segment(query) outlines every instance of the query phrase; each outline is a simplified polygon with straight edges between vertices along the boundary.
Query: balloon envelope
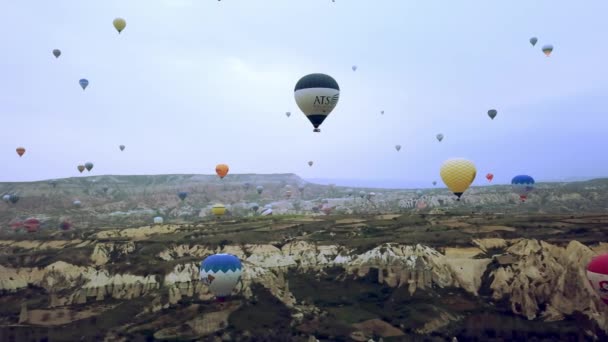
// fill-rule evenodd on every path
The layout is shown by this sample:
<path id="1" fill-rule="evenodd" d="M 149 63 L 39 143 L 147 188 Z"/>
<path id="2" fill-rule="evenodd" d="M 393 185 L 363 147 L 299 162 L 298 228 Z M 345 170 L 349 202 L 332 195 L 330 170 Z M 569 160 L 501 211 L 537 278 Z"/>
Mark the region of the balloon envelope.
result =
<path id="1" fill-rule="evenodd" d="M 89 83 L 90 82 L 86 79 L 81 79 L 80 78 L 79 83 L 83 90 L 85 90 Z"/>
<path id="2" fill-rule="evenodd" d="M 179 191 L 178 196 L 182 201 L 187 197 L 188 193 L 186 192 L 180 192 Z"/>
<path id="3" fill-rule="evenodd" d="M 219 300 L 229 296 L 240 279 L 242 270 L 242 266 L 240 260 L 236 256 L 229 254 L 214 254 L 206 258 L 201 262 L 200 271 L 200 280 L 209 287 L 210 292 L 214 294 Z"/>
<path id="4" fill-rule="evenodd" d="M 84 165 L 87 170 L 87 171 L 91 171 L 91 170 L 93 167 L 94 166 L 93 163 L 89 162 L 86 162 Z"/>
<path id="5" fill-rule="evenodd" d="M 291 113 L 290 112 L 286 112 L 286 116 L 289 117 L 290 117 Z"/>
<path id="6" fill-rule="evenodd" d="M 80 173 L 81 173 L 85 170 L 85 166 L 83 165 L 78 165 L 77 168 Z"/>
<path id="7" fill-rule="evenodd" d="M 497 110 L 493 109 L 489 109 L 491 110 L 488 110 L 488 116 L 492 119 L 494 119 L 497 115 Z"/>
<path id="8" fill-rule="evenodd" d="M 526 175 L 516 175 L 512 180 L 511 184 L 514 192 L 519 195 L 521 200 L 524 201 L 527 199 L 527 195 L 534 189 L 535 180 L 530 176 Z"/>
<path id="9" fill-rule="evenodd" d="M 260 194 L 263 192 L 264 187 L 262 186 L 257 186 L 256 189 L 257 193 Z"/>
<path id="10" fill-rule="evenodd" d="M 61 55 L 61 51 L 58 49 L 54 49 L 52 52 L 55 57 L 57 58 Z"/>
<path id="11" fill-rule="evenodd" d="M 308 164 L 310 166 L 314 165 L 313 164 L 313 161 L 309 161 Z"/>
<path id="12" fill-rule="evenodd" d="M 443 140 L 444 136 L 443 134 L 437 134 L 437 135 L 436 137 L 439 142 L 441 142 Z"/>
<path id="13" fill-rule="evenodd" d="M 534 37 L 533 37 L 529 39 L 530 44 L 533 46 L 535 46 L 538 40 L 538 38 Z"/>
<path id="14" fill-rule="evenodd" d="M 153 220 L 154 224 L 163 224 L 164 220 L 162 217 L 158 216 L 156 218 L 155 216 Z"/>
<path id="15" fill-rule="evenodd" d="M 121 151 L 124 151 L 125 147 L 125 145 L 120 145 L 119 148 Z"/>
<path id="16" fill-rule="evenodd" d="M 218 176 L 222 179 L 228 174 L 229 170 L 229 169 L 228 165 L 224 164 L 218 164 L 215 169 Z"/>
<path id="17" fill-rule="evenodd" d="M 119 34 L 123 31 L 126 26 L 126 21 L 122 18 L 117 18 L 113 20 L 113 25 L 118 32 Z"/>
<path id="18" fill-rule="evenodd" d="M 395 145 L 395 149 L 398 151 L 400 151 L 401 147 L 401 145 Z"/>
<path id="19" fill-rule="evenodd" d="M 461 195 L 467 190 L 476 177 L 476 169 L 474 164 L 470 161 L 463 158 L 453 158 L 445 161 L 440 170 L 440 175 L 443 181 L 450 190 L 460 199 Z"/>
<path id="20" fill-rule="evenodd" d="M 355 65 L 353 65 L 352 68 L 353 71 L 356 71 L 357 70 L 357 66 Z"/>
<path id="21" fill-rule="evenodd" d="M 492 180 L 494 176 L 492 173 L 488 173 L 486 176 L 486 178 L 489 180 L 487 181 L 492 181 Z"/>
<path id="22" fill-rule="evenodd" d="M 339 100 L 340 89 L 338 84 L 335 79 L 328 75 L 319 73 L 305 75 L 296 83 L 294 91 L 295 100 L 299 108 L 306 116 L 314 127 L 314 132 L 320 132 L 319 127 L 336 106 Z"/>
<path id="23" fill-rule="evenodd" d="M 587 266 L 586 271 L 586 275 L 589 282 L 592 287 L 598 294 L 601 300 L 606 304 L 608 304 L 608 254 L 602 254 L 604 255 L 597 256 L 592 259 Z"/>
<path id="24" fill-rule="evenodd" d="M 17 149 L 16 147 L 16 151 L 17 153 L 20 157 L 25 153 L 26 149 L 22 147 L 18 147 Z"/>
<path id="25" fill-rule="evenodd" d="M 215 204 L 211 209 L 212 214 L 219 217 L 219 216 L 223 216 L 225 214 L 226 210 L 225 206 L 222 204 Z"/>
<path id="26" fill-rule="evenodd" d="M 553 50 L 553 46 L 549 44 L 544 46 L 543 46 L 542 50 L 543 52 L 547 57 L 550 56 Z"/>

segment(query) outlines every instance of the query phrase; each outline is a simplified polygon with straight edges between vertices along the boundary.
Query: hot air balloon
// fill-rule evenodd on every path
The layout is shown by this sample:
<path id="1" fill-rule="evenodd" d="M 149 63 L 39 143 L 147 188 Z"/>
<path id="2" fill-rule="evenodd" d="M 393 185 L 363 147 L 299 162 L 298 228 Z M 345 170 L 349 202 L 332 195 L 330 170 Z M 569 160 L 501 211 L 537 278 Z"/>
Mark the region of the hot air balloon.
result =
<path id="1" fill-rule="evenodd" d="M 85 90 L 89 83 L 90 82 L 86 79 L 80 79 L 79 82 L 80 86 L 82 87 L 83 91 Z"/>
<path id="2" fill-rule="evenodd" d="M 186 192 L 178 192 L 178 196 L 182 201 L 185 200 L 186 196 L 187 198 L 188 193 Z"/>
<path id="3" fill-rule="evenodd" d="M 398 151 L 400 151 L 401 147 L 401 145 L 395 145 L 395 149 Z"/>
<path id="4" fill-rule="evenodd" d="M 119 148 L 121 151 L 124 151 L 125 147 L 125 145 L 120 145 Z"/>
<path id="5" fill-rule="evenodd" d="M 17 153 L 20 157 L 25 153 L 26 149 L 22 147 L 18 147 L 17 149 L 16 147 L 16 151 Z"/>
<path id="6" fill-rule="evenodd" d="M 3 194 L 2 200 L 7 203 L 11 202 L 10 201 L 10 196 L 9 194 L 5 194 L 4 196 Z"/>
<path id="7" fill-rule="evenodd" d="M 123 31 L 126 26 L 126 22 L 124 19 L 120 18 L 117 18 L 113 20 L 113 25 L 118 32 L 119 34 Z"/>
<path id="8" fill-rule="evenodd" d="M 23 225 L 28 232 L 33 233 L 38 231 L 40 227 L 40 223 L 41 224 L 39 220 L 34 218 L 29 218 L 23 222 Z"/>
<path id="9" fill-rule="evenodd" d="M 437 135 L 436 137 L 439 142 L 441 142 L 443 140 L 444 136 L 443 134 L 437 134 Z"/>
<path id="10" fill-rule="evenodd" d="M 216 217 L 220 217 L 224 215 L 226 213 L 226 209 L 224 205 L 222 204 L 215 204 L 211 209 L 212 214 L 216 216 Z"/>
<path id="11" fill-rule="evenodd" d="M 542 48 L 543 53 L 548 57 L 550 56 L 553 50 L 553 45 L 547 44 L 549 45 L 544 45 Z"/>
<path id="12" fill-rule="evenodd" d="M 260 185 L 261 186 L 257 186 L 256 189 L 257 193 L 260 194 L 263 192 L 264 187 Z"/>
<path id="13" fill-rule="evenodd" d="M 298 190 L 302 193 L 305 189 L 305 185 L 299 185 L 298 188 Z"/>
<path id="14" fill-rule="evenodd" d="M 364 191 L 360 191 L 359 194 L 360 197 L 363 198 L 366 196 L 366 192 Z"/>
<path id="15" fill-rule="evenodd" d="M 380 112 L 382 116 L 384 114 L 384 110 L 382 110 Z"/>
<path id="16" fill-rule="evenodd" d="M 529 41 L 532 46 L 535 46 L 538 40 L 539 39 L 535 37 L 531 37 L 529 40 Z"/>
<path id="17" fill-rule="evenodd" d="M 487 113 L 489 117 L 493 120 L 496 116 L 497 114 L 497 110 L 493 109 L 489 109 Z"/>
<path id="18" fill-rule="evenodd" d="M 255 212 L 257 212 L 259 208 L 259 205 L 257 203 L 253 203 L 250 205 L 250 209 Z"/>
<path id="19" fill-rule="evenodd" d="M 12 204 L 16 204 L 20 199 L 21 198 L 17 195 L 13 194 L 11 194 L 9 198 L 9 200 Z"/>
<path id="20" fill-rule="evenodd" d="M 494 175 L 492 173 L 488 173 L 486 176 L 487 179 L 490 183 L 493 179 Z"/>
<path id="21" fill-rule="evenodd" d="M 515 193 L 519 195 L 522 202 L 526 202 L 527 196 L 534 188 L 535 181 L 531 176 L 525 175 L 518 175 L 513 178 L 511 183 L 513 189 Z"/>
<path id="22" fill-rule="evenodd" d="M 467 190 L 476 177 L 476 169 L 474 165 L 471 161 L 461 158 L 453 158 L 445 161 L 441 167 L 440 171 L 440 175 L 443 181 L 446 185 L 458 198 L 460 200 L 461 195 Z"/>
<path id="23" fill-rule="evenodd" d="M 593 288 L 598 294 L 601 300 L 606 304 L 608 304 L 608 254 L 605 254 L 594 257 L 587 266 L 586 272 L 587 278 L 590 284 Z"/>
<path id="24" fill-rule="evenodd" d="M 308 165 L 311 167 L 313 165 L 313 161 L 308 161 Z"/>
<path id="25" fill-rule="evenodd" d="M 297 83 L 294 90 L 295 101 L 300 109 L 307 117 L 314 127 L 314 132 L 320 132 L 319 127 L 336 106 L 339 100 L 339 95 L 340 91 L 338 83 L 329 75 L 318 73 L 307 75 L 301 78 Z"/>
<path id="26" fill-rule="evenodd" d="M 60 223 L 59 228 L 62 230 L 69 230 L 71 227 L 72 226 L 70 222 L 64 220 Z"/>
<path id="27" fill-rule="evenodd" d="M 353 71 L 356 71 L 357 70 L 357 66 L 355 65 L 353 65 L 352 68 Z"/>
<path id="28" fill-rule="evenodd" d="M 246 192 L 247 191 L 250 189 L 251 185 L 251 183 L 247 182 L 246 181 L 243 185 L 243 186 Z"/>
<path id="29" fill-rule="evenodd" d="M 291 190 L 286 190 L 285 193 L 285 195 L 287 199 L 291 198 L 292 193 Z"/>
<path id="30" fill-rule="evenodd" d="M 210 292 L 214 294 L 218 301 L 224 301 L 225 297 L 229 296 L 240 279 L 242 268 L 241 262 L 236 256 L 229 254 L 216 254 L 209 256 L 202 261 L 200 268 L 200 278 L 203 283 L 209 287 Z"/>
<path id="31" fill-rule="evenodd" d="M 104 193 L 107 193 L 109 189 L 110 188 L 106 186 L 105 185 L 102 189 Z"/>
<path id="32" fill-rule="evenodd" d="M 91 171 L 91 170 L 93 167 L 94 166 L 93 163 L 89 162 L 86 162 L 84 165 L 87 170 L 87 171 Z"/>
<path id="33" fill-rule="evenodd" d="M 55 57 L 57 58 L 61 55 L 61 51 L 58 49 L 54 49 L 52 52 Z"/>
<path id="34" fill-rule="evenodd" d="M 273 214 L 273 210 L 270 208 L 266 208 L 261 212 L 261 216 L 268 216 Z"/>
<path id="35" fill-rule="evenodd" d="M 156 217 L 154 217 L 153 222 L 155 224 L 163 224 L 164 220 L 162 217 L 158 216 Z"/>
<path id="36" fill-rule="evenodd" d="M 291 114 L 291 112 L 286 112 L 286 116 L 289 118 Z"/>
<path id="37" fill-rule="evenodd" d="M 57 181 L 53 180 L 52 180 L 48 182 L 50 186 L 51 185 L 53 188 L 56 188 L 57 184 Z"/>
<path id="38" fill-rule="evenodd" d="M 77 207 L 81 207 L 81 201 L 78 200 L 74 200 L 73 202 L 73 206 Z"/>
<path id="39" fill-rule="evenodd" d="M 218 176 L 222 179 L 228 174 L 229 169 L 228 165 L 224 164 L 218 164 L 215 169 Z"/>
<path id="40" fill-rule="evenodd" d="M 433 186 L 434 186 L 438 183 L 435 181 L 432 182 Z"/>
<path id="41" fill-rule="evenodd" d="M 85 166 L 83 165 L 78 165 L 77 168 L 80 173 L 81 173 L 85 170 Z"/>

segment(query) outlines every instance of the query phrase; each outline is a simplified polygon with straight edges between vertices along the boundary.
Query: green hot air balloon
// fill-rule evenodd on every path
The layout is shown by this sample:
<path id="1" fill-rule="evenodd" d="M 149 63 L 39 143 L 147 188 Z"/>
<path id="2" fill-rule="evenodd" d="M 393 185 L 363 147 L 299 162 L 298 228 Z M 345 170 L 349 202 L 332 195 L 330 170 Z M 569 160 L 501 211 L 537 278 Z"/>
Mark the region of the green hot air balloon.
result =
<path id="1" fill-rule="evenodd" d="M 338 84 L 335 79 L 328 75 L 320 73 L 314 73 L 302 77 L 297 83 L 294 90 L 295 101 L 300 109 L 307 117 L 314 127 L 314 132 L 320 132 L 319 127 L 336 106 L 339 99 L 340 89 Z"/>

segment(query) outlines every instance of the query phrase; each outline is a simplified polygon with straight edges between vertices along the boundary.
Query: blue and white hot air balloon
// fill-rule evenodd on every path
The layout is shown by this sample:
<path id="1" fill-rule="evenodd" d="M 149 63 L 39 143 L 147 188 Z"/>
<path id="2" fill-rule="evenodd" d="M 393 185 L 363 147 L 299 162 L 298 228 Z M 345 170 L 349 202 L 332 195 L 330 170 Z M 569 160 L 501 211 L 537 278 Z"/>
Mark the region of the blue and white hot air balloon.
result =
<path id="1" fill-rule="evenodd" d="M 511 183 L 514 191 L 519 195 L 522 202 L 526 202 L 527 196 L 534 188 L 535 181 L 531 176 L 525 175 L 518 175 L 513 178 Z"/>
<path id="2" fill-rule="evenodd" d="M 230 295 L 240 279 L 242 271 L 242 266 L 238 257 L 230 254 L 216 254 L 209 256 L 202 261 L 200 268 L 200 280 L 209 287 L 210 292 L 214 294 L 219 301 L 224 301 L 226 297 Z"/>

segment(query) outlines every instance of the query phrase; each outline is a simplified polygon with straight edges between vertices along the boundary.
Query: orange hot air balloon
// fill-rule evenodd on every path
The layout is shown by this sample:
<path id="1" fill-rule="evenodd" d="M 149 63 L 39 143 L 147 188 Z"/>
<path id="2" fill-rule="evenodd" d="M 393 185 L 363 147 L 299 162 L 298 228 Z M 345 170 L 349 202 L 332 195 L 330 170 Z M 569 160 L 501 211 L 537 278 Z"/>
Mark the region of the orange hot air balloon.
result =
<path id="1" fill-rule="evenodd" d="M 20 157 L 25 153 L 26 149 L 22 147 L 18 147 L 16 150 L 17 153 Z"/>
<path id="2" fill-rule="evenodd" d="M 84 171 L 85 167 L 84 165 L 78 165 L 77 168 L 80 173 L 82 173 Z"/>
<path id="3" fill-rule="evenodd" d="M 491 182 L 494 176 L 492 173 L 488 173 L 486 176 L 486 178 L 487 178 L 489 182 Z"/>
<path id="4" fill-rule="evenodd" d="M 224 164 L 218 164 L 215 169 L 218 176 L 222 179 L 228 174 L 229 170 L 229 169 L 228 165 Z"/>

